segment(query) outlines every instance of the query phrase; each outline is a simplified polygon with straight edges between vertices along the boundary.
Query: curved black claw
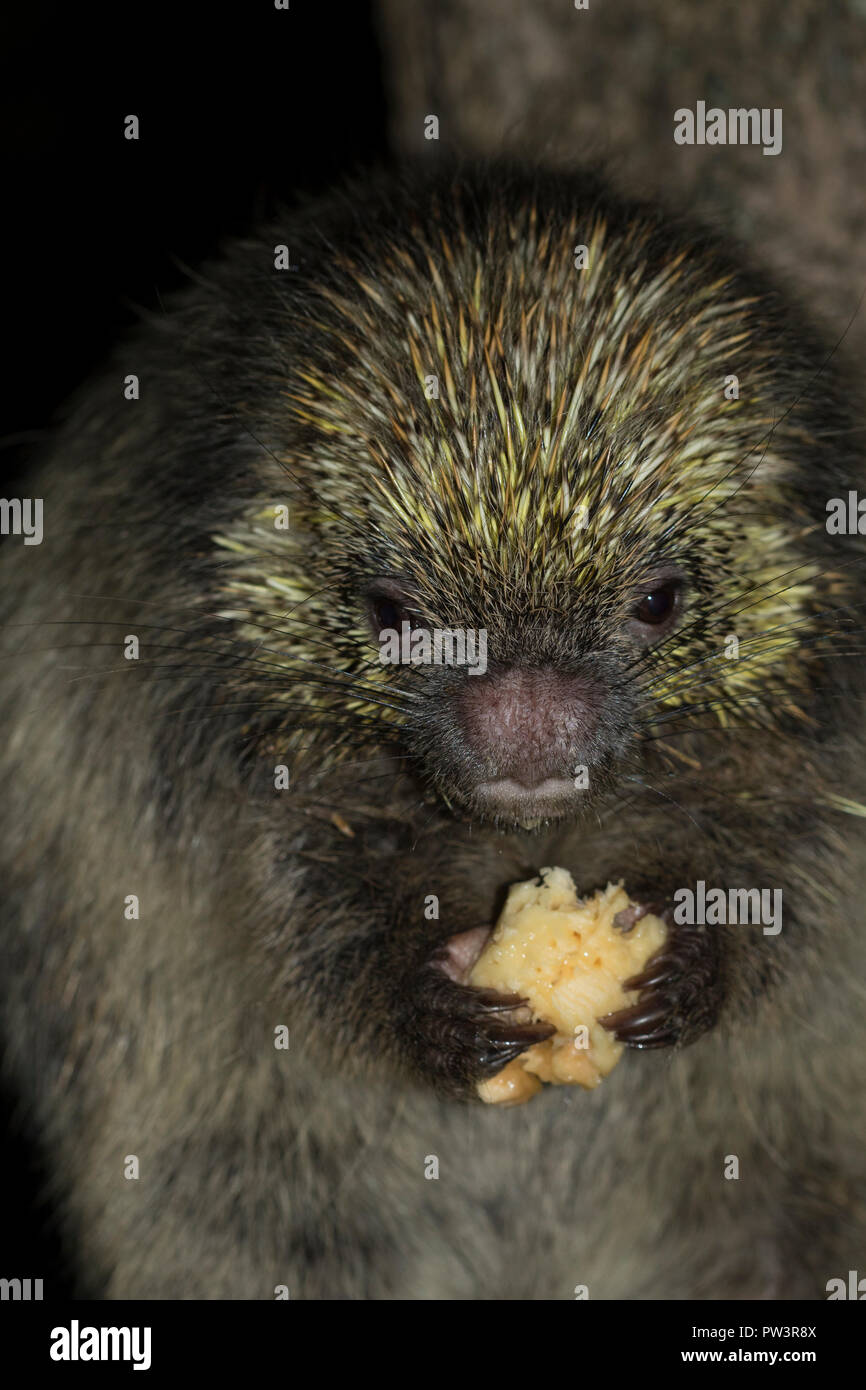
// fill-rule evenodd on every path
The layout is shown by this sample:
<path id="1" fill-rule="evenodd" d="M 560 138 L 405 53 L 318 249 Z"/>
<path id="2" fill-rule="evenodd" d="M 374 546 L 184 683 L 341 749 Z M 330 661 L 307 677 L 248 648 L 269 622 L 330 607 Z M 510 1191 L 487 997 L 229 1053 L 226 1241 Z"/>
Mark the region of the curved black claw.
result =
<path id="1" fill-rule="evenodd" d="M 669 925 L 670 935 L 664 947 L 649 960 L 642 971 L 623 982 L 625 990 L 639 990 L 639 998 L 633 1005 L 602 1017 L 599 1021 L 621 1042 L 638 1049 L 655 1049 L 692 1041 L 714 1024 L 718 1013 L 719 991 L 717 964 L 717 938 L 705 927 L 682 927 Z"/>
<path id="2" fill-rule="evenodd" d="M 623 982 L 623 988 L 628 991 L 641 990 L 651 986 L 663 983 L 670 973 L 676 966 L 676 960 L 665 949 L 651 958 L 651 963 L 647 965 L 641 973 L 631 977 Z"/>
<path id="3" fill-rule="evenodd" d="M 500 1030 L 489 1030 L 487 1038 L 487 1049 L 479 1053 L 478 1061 L 482 1078 L 495 1075 L 509 1062 L 535 1043 L 544 1041 L 553 1035 L 556 1030 L 552 1025 L 544 1023 L 509 1026 L 505 1025 Z"/>
<path id="4" fill-rule="evenodd" d="M 647 1049 L 673 1045 L 677 1040 L 677 1034 L 669 1021 L 667 1003 L 662 1001 L 657 1004 L 646 1006 L 638 1004 L 605 1016 L 600 1021 L 604 1027 L 613 1032 L 618 1040 L 636 1048 Z"/>
<path id="5" fill-rule="evenodd" d="M 476 1003 L 481 1007 L 491 1012 L 499 1012 L 528 1007 L 527 999 L 517 994 L 501 994 L 491 989 L 477 989 L 475 993 Z"/>
<path id="6" fill-rule="evenodd" d="M 436 966 L 425 969 L 407 1001 L 406 1029 L 416 1071 L 445 1093 L 456 1094 L 470 1092 L 476 1082 L 488 1079 L 528 1048 L 552 1036 L 556 1029 L 548 1023 L 533 1022 L 526 1000 L 518 994 L 502 994 L 489 989 L 478 989 L 457 983 Z"/>

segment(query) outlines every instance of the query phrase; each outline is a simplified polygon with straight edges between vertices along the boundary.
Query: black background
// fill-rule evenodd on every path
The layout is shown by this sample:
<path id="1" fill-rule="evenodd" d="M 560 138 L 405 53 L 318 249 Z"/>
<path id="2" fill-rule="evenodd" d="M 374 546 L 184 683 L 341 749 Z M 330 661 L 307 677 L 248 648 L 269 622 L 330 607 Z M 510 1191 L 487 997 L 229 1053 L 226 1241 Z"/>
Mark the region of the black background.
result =
<path id="1" fill-rule="evenodd" d="M 44 429 L 63 398 L 93 371 L 140 305 L 157 308 L 158 296 L 184 279 L 174 259 L 192 265 L 294 193 L 325 187 L 342 173 L 381 160 L 385 154 L 385 111 L 378 44 L 369 5 L 360 0 L 291 0 L 290 11 L 277 11 L 272 0 L 238 0 L 232 5 L 184 2 L 84 7 L 50 2 L 3 9 L 0 25 L 0 96 L 4 173 L 2 292 L 8 359 L 3 369 L 2 467 L 14 473 L 22 466 L 34 442 L 18 436 Z M 124 139 L 124 116 L 138 114 L 142 128 L 138 142 Z"/>
<path id="2" fill-rule="evenodd" d="M 0 136 L 3 162 L 2 291 L 6 346 L 0 427 L 0 485 L 8 496 L 66 397 L 97 368 L 139 307 L 158 308 L 161 295 L 185 279 L 177 261 L 192 265 L 298 192 L 324 188 L 342 174 L 380 161 L 386 156 L 385 111 L 379 48 L 369 5 L 360 0 L 291 0 L 290 11 L 276 11 L 271 0 L 242 0 L 232 5 L 183 3 L 83 7 L 41 2 L 3 8 L 0 17 Z M 74 1292 L 63 1279 L 60 1247 L 39 1203 L 42 1166 L 14 1125 L 2 1148 L 0 1276 L 45 1279 L 45 1299 Z M 140 117 L 140 140 L 124 139 L 124 118 L 131 113 Z"/>

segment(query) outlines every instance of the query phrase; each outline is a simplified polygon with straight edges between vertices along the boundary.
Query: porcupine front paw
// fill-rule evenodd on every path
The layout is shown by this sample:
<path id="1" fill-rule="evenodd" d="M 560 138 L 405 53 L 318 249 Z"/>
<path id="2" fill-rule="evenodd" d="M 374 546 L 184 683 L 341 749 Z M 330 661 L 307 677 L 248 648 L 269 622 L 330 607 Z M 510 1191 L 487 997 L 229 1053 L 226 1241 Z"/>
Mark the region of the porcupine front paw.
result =
<path id="1" fill-rule="evenodd" d="M 715 1025 L 722 1000 L 718 967 L 718 935 L 713 927 L 676 925 L 673 921 L 672 908 L 653 904 L 637 910 L 627 909 L 618 925 L 628 932 L 645 912 L 653 912 L 667 924 L 669 936 L 663 948 L 649 959 L 641 972 L 622 982 L 625 990 L 639 990 L 637 1003 L 599 1019 L 620 1041 L 639 1050 L 690 1044 Z"/>
<path id="2" fill-rule="evenodd" d="M 527 1048 L 553 1035 L 555 1029 L 549 1024 L 532 1022 L 530 1011 L 521 996 L 467 986 L 459 981 L 468 974 L 468 968 L 454 969 L 454 956 L 445 945 L 420 969 L 407 996 L 407 1035 L 414 1071 L 445 1095 L 471 1095 L 477 1083 L 494 1075 Z"/>

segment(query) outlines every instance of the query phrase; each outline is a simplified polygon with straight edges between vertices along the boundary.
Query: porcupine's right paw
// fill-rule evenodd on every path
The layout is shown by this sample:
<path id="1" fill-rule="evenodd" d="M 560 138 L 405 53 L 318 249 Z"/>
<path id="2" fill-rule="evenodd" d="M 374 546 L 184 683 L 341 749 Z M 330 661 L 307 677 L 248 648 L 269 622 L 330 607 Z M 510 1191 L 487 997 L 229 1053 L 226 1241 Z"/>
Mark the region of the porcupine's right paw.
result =
<path id="1" fill-rule="evenodd" d="M 468 974 L 468 969 L 455 968 L 455 955 L 448 942 L 418 972 L 406 997 L 407 1012 L 404 1038 L 408 1043 L 413 1070 L 441 1093 L 454 1096 L 474 1094 L 476 1083 L 497 1074 L 508 1062 L 533 1045 L 553 1035 L 555 1029 L 547 1023 L 532 1023 L 530 1011 L 521 996 L 470 987 L 460 982 L 460 975 Z"/>

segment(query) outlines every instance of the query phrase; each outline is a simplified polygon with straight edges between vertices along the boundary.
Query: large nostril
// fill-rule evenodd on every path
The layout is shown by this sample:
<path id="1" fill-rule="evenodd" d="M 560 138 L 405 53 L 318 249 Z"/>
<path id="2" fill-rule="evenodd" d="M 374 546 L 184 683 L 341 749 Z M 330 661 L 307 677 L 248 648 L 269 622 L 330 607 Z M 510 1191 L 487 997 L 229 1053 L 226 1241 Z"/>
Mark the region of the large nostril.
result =
<path id="1" fill-rule="evenodd" d="M 468 749 L 476 756 L 485 776 L 507 779 L 530 789 L 549 779 L 573 777 L 575 760 L 591 741 L 597 727 L 602 695 L 596 684 L 587 678 L 550 669 L 511 668 L 468 681 L 459 696 L 459 719 Z"/>

